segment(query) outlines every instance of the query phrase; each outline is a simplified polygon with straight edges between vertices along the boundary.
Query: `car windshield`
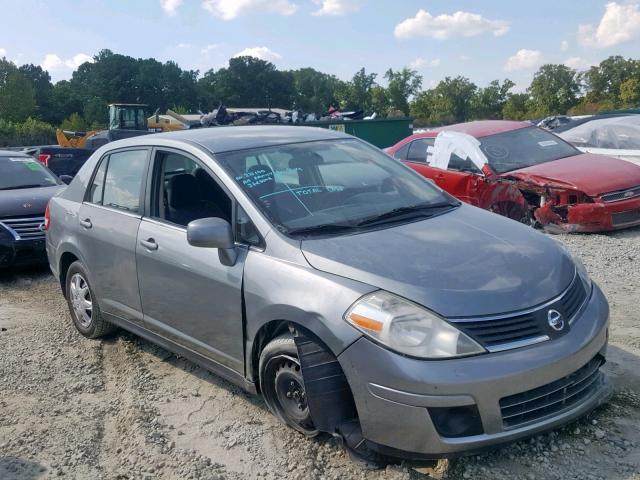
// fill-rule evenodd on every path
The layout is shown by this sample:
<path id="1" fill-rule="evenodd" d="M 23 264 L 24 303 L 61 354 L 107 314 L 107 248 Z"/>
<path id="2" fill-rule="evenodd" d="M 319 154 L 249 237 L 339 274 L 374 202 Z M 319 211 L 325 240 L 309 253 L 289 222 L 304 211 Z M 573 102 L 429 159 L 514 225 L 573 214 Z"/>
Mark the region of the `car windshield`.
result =
<path id="1" fill-rule="evenodd" d="M 26 157 L 0 157 L 0 190 L 6 190 L 54 186 L 59 184 L 57 178 L 52 174 L 37 161 L 32 158 Z"/>
<path id="2" fill-rule="evenodd" d="M 487 158 L 492 169 L 497 173 L 503 173 L 576 155 L 581 153 L 577 149 L 555 135 L 536 127 L 527 127 L 480 138 L 480 148 Z"/>
<path id="3" fill-rule="evenodd" d="M 356 140 L 347 139 L 309 142 L 285 145 L 218 154 L 216 158 L 269 219 L 283 232 L 293 234 L 305 231 L 322 231 L 328 233 L 332 230 L 355 228 L 365 224 L 397 221 L 412 212 L 445 209 L 457 206 L 458 202 L 415 173 L 376 149 Z"/>

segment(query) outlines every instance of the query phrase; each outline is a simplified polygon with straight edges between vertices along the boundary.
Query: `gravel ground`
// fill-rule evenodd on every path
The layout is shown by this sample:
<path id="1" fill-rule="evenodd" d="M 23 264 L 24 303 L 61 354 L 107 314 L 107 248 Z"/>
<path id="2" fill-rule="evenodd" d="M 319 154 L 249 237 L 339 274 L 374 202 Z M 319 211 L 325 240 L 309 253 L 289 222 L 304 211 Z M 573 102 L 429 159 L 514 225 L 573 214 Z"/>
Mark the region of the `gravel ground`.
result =
<path id="1" fill-rule="evenodd" d="M 259 397 L 253 397 L 189 362 L 123 331 L 104 341 L 85 340 L 72 328 L 64 300 L 54 279 L 43 269 L 4 274 L 0 279 L 0 479 L 72 478 L 91 479 L 161 478 L 166 479 L 243 479 L 247 478 L 286 479 L 419 479 L 428 478 L 469 479 L 640 479 L 640 269 L 640 229 L 605 235 L 556 236 L 582 257 L 588 269 L 607 294 L 611 305 L 611 343 L 607 368 L 617 388 L 611 403 L 595 411 L 591 416 L 558 431 L 508 446 L 482 456 L 439 462 L 430 468 L 390 467 L 375 471 L 351 460 L 333 439 L 309 440 L 277 423 Z"/>

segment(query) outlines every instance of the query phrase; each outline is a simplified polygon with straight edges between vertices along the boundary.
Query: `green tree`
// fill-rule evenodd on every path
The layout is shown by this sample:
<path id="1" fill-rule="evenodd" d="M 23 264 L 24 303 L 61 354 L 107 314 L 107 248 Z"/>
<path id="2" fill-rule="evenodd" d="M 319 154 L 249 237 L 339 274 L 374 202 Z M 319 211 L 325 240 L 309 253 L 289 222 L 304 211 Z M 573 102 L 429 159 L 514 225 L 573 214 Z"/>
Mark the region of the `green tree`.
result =
<path id="1" fill-rule="evenodd" d="M 418 126 L 428 126 L 436 124 L 432 120 L 434 111 L 435 97 L 434 89 L 419 92 L 410 104 L 410 114 L 415 120 L 415 124 Z"/>
<path id="2" fill-rule="evenodd" d="M 623 107 L 629 108 L 636 107 L 640 107 L 640 78 L 634 78 L 629 78 L 620 84 L 620 92 L 619 96 L 621 105 Z"/>
<path id="3" fill-rule="evenodd" d="M 510 120 L 523 120 L 527 118 L 530 106 L 530 99 L 528 94 L 524 93 L 516 93 L 514 94 L 509 94 L 502 108 L 502 118 Z"/>
<path id="4" fill-rule="evenodd" d="M 63 130 L 74 131 L 85 131 L 89 129 L 86 122 L 79 113 L 75 112 L 62 122 L 61 127 Z"/>
<path id="5" fill-rule="evenodd" d="M 361 68 L 358 72 L 355 73 L 351 81 L 338 86 L 336 93 L 340 108 L 344 110 L 354 110 L 361 109 L 368 113 L 371 112 L 372 104 L 372 89 L 376 84 L 375 80 L 378 74 L 373 73 L 367 74 L 365 68 Z"/>
<path id="6" fill-rule="evenodd" d="M 291 72 L 278 71 L 273 63 L 249 56 L 230 58 L 228 67 L 217 70 L 219 71 L 208 70 L 198 82 L 199 94 L 207 109 L 215 108 L 219 103 L 233 107 L 269 107 L 290 108 L 295 97 L 294 79 Z"/>
<path id="7" fill-rule="evenodd" d="M 314 112 L 319 113 L 327 111 L 329 106 L 337 103 L 337 99 L 335 93 L 338 88 L 343 82 L 333 75 L 326 74 L 318 71 L 312 68 L 303 68 L 289 72 L 292 76 L 294 84 L 294 108 L 307 112 Z"/>
<path id="8" fill-rule="evenodd" d="M 52 109 L 53 85 L 49 73 L 38 66 L 31 64 L 26 64 L 19 67 L 20 72 L 30 83 L 34 93 L 35 108 L 34 113 L 37 118 L 44 121 L 49 122 L 56 116 Z"/>
<path id="9" fill-rule="evenodd" d="M 391 108 L 402 111 L 405 115 L 409 113 L 410 108 L 409 103 L 410 98 L 414 97 L 421 89 L 423 77 L 416 71 L 405 67 L 401 70 L 395 72 L 391 69 L 387 70 L 384 76 L 388 83 L 387 92 L 387 96 L 390 102 Z"/>
<path id="10" fill-rule="evenodd" d="M 438 125 L 464 122 L 472 116 L 474 98 L 477 93 L 477 86 L 465 77 L 459 76 L 454 78 L 448 77 L 438 83 L 438 84 L 431 92 L 429 96 L 431 103 L 428 123 L 434 125 Z M 423 96 L 420 103 L 424 103 L 425 99 Z"/>
<path id="11" fill-rule="evenodd" d="M 16 65 L 4 58 L 0 59 L 0 118 L 11 121 L 21 122 L 25 120 L 35 112 L 35 102 L 33 89 L 29 81 L 22 75 Z"/>
<path id="12" fill-rule="evenodd" d="M 622 93 L 622 86 L 627 80 L 634 79 L 640 79 L 640 61 L 631 59 L 626 59 L 621 56 L 611 56 L 603 61 L 597 66 L 593 66 L 581 76 L 584 85 L 587 92 L 588 102 L 592 103 L 599 102 L 607 102 L 616 106 L 623 106 L 624 101 L 621 97 Z"/>
<path id="13" fill-rule="evenodd" d="M 388 115 L 391 105 L 390 98 L 389 100 L 388 90 L 381 86 L 376 85 L 371 88 L 371 113 L 375 112 L 378 116 L 383 118 Z"/>
<path id="14" fill-rule="evenodd" d="M 500 119 L 503 115 L 503 109 L 509 98 L 509 92 L 516 84 L 507 78 L 501 84 L 499 80 L 493 80 L 487 87 L 478 89 L 477 93 L 472 100 L 472 118 L 477 119 Z"/>
<path id="15" fill-rule="evenodd" d="M 580 91 L 580 86 L 578 80 L 578 76 L 575 70 L 564 65 L 554 64 L 545 64 L 536 73 L 528 91 L 531 98 L 533 113 L 537 116 L 543 116 L 561 114 L 565 114 L 572 107 L 578 103 L 578 95 Z"/>

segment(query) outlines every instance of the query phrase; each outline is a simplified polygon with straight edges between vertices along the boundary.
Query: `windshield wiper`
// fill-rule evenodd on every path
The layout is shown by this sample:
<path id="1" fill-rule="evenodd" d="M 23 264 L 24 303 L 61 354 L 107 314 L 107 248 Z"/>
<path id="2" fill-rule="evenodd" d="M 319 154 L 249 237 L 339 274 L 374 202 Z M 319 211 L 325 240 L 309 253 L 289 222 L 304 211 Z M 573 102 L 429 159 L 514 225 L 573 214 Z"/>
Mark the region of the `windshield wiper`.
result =
<path id="1" fill-rule="evenodd" d="M 22 185 L 0 188 L 0 190 L 13 190 L 20 189 L 33 188 L 37 188 L 44 187 L 44 185 L 36 184 L 28 184 L 26 185 Z"/>
<path id="2" fill-rule="evenodd" d="M 350 224 L 339 223 L 337 224 L 323 224 L 295 229 L 288 230 L 288 234 L 293 235 L 316 234 L 329 234 L 340 233 L 345 231 L 352 230 L 357 227 Z"/>
<path id="3" fill-rule="evenodd" d="M 384 222 L 391 219 L 395 219 L 402 216 L 403 218 L 416 216 L 429 217 L 441 212 L 443 210 L 459 206 L 459 203 L 445 202 L 438 202 L 440 203 L 412 205 L 410 206 L 399 207 L 389 211 L 362 219 L 355 226 L 368 226 Z"/>

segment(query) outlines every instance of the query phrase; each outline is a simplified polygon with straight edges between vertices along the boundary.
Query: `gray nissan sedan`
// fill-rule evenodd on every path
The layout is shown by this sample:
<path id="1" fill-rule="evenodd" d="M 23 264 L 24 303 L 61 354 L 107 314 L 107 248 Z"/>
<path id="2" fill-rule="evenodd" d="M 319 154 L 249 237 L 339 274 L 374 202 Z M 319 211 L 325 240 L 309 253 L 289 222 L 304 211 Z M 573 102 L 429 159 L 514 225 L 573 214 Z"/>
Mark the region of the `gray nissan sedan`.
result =
<path id="1" fill-rule="evenodd" d="M 611 389 L 603 373 L 609 311 L 606 299 L 578 261 L 556 241 L 512 220 L 463 204 L 379 150 L 353 137 L 329 130 L 304 127 L 254 126 L 212 128 L 145 136 L 106 144 L 93 154 L 66 190 L 51 200 L 48 211 L 47 251 L 51 268 L 61 285 L 76 329 L 86 337 L 97 338 L 121 327 L 190 359 L 252 393 L 261 392 L 270 410 L 283 422 L 310 437 L 324 431 L 342 437 L 350 452 L 373 461 L 406 458 L 416 460 L 465 454 L 548 430 L 580 417 L 608 399 Z"/>

